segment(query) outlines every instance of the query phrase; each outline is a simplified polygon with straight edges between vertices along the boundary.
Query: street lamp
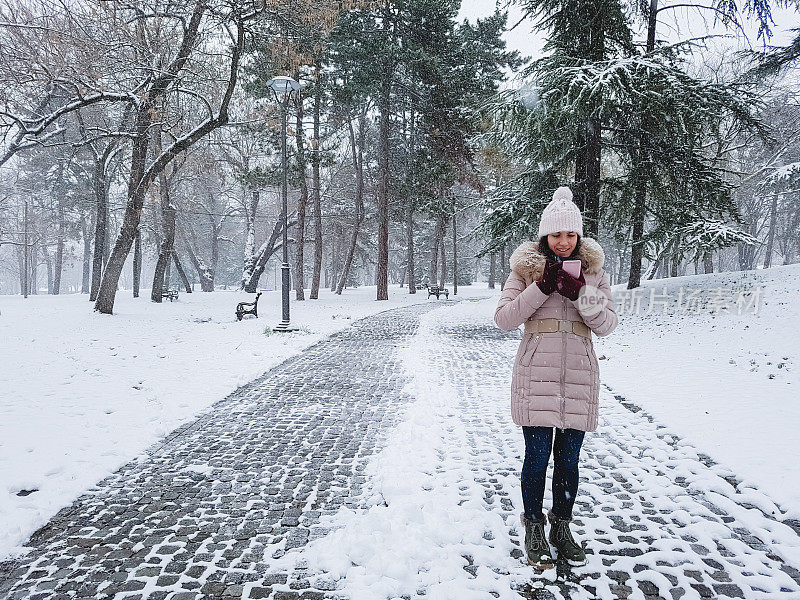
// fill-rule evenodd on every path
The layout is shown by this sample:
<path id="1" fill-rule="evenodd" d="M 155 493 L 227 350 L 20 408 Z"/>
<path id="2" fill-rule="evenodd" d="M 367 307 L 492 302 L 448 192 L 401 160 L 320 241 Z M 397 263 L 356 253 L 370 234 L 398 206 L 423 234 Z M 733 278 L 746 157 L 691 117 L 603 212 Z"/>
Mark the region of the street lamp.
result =
<path id="1" fill-rule="evenodd" d="M 272 330 L 278 332 L 296 331 L 298 328 L 290 326 L 289 290 L 288 237 L 288 220 L 287 197 L 288 180 L 287 171 L 287 126 L 286 121 L 288 105 L 294 92 L 299 92 L 300 84 L 289 76 L 278 76 L 273 78 L 267 83 L 267 87 L 272 90 L 281 112 L 282 138 L 282 203 L 283 235 L 282 239 L 283 251 L 282 276 L 282 321 Z"/>

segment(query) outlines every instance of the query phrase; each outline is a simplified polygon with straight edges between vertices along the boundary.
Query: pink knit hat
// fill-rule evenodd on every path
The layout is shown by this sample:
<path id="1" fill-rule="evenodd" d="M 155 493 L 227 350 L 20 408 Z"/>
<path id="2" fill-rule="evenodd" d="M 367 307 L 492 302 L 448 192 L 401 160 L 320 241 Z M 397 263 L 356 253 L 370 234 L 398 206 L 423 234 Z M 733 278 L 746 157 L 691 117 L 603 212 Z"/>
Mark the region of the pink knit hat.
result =
<path id="1" fill-rule="evenodd" d="M 546 206 L 542 213 L 539 228 L 539 237 L 554 233 L 561 231 L 574 231 L 583 238 L 582 219 L 580 211 L 572 200 L 573 196 L 569 187 L 563 186 L 557 189 L 554 193 L 552 201 Z"/>

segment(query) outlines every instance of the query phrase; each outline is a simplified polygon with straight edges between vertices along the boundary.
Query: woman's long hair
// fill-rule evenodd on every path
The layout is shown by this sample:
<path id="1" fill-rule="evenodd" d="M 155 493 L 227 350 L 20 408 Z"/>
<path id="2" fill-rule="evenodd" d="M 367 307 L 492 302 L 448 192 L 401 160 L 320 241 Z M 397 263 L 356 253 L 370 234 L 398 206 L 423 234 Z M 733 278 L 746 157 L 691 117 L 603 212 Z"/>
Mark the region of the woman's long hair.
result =
<path id="1" fill-rule="evenodd" d="M 581 242 L 582 240 L 580 234 L 576 233 L 577 241 L 574 250 L 568 258 L 558 257 L 550 248 L 548 242 L 548 237 L 546 234 L 540 238 L 538 247 L 541 254 L 551 261 L 555 262 L 559 260 L 566 260 L 577 259 L 578 253 L 581 247 Z"/>

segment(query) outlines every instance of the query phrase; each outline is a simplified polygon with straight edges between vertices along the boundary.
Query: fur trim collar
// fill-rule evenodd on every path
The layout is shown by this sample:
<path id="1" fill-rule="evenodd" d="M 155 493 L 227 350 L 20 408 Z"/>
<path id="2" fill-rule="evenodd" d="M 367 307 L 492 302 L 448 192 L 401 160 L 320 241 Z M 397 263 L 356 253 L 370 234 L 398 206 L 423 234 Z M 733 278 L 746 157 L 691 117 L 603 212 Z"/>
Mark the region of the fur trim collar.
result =
<path id="1" fill-rule="evenodd" d="M 539 279 L 543 271 L 547 258 L 538 250 L 538 241 L 526 241 L 514 250 L 510 258 L 510 268 L 528 281 L 534 281 Z M 581 260 L 583 270 L 588 274 L 595 274 L 600 272 L 604 263 L 604 251 L 597 241 L 589 237 L 584 237 L 581 241 L 581 246 L 578 253 L 577 258 Z"/>

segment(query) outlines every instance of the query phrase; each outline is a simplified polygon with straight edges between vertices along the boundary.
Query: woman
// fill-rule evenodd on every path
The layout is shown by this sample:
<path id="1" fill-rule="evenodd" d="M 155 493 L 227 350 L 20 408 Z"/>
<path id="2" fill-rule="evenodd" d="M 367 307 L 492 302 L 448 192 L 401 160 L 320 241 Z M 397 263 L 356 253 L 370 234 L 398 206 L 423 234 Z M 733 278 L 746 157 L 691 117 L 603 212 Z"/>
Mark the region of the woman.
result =
<path id="1" fill-rule="evenodd" d="M 608 335 L 616 328 L 618 321 L 611 297 L 609 278 L 603 269 L 604 252 L 593 238 L 583 238 L 582 217 L 569 188 L 560 186 L 541 216 L 538 242 L 523 242 L 510 257 L 511 274 L 505 284 L 495 315 L 495 324 L 509 332 L 524 323 L 525 329 L 512 371 L 511 408 L 513 422 L 522 427 L 525 444 L 525 455 L 521 475 L 523 506 L 521 521 L 525 528 L 525 548 L 529 564 L 542 568 L 553 567 L 549 544 L 544 534 L 545 519 L 542 510 L 546 474 L 555 427 L 553 479 L 552 483 L 553 507 L 548 513 L 550 524 L 549 538 L 559 557 L 574 565 L 586 564 L 584 549 L 573 539 L 569 526 L 578 485 L 578 459 L 585 432 L 597 429 L 599 386 L 599 365 L 593 348 L 591 332 L 599 336 Z M 581 270 L 577 279 L 561 267 L 563 260 L 581 260 Z"/>

